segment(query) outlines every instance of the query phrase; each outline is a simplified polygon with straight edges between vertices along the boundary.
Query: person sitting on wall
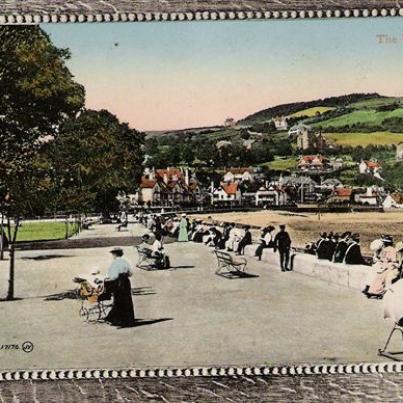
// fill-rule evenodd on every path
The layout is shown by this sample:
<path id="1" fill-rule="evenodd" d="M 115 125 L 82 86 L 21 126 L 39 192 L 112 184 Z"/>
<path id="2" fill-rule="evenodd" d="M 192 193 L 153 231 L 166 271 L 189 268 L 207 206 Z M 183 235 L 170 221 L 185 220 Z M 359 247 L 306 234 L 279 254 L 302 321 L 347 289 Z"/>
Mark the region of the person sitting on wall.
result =
<path id="1" fill-rule="evenodd" d="M 197 225 L 197 220 L 193 219 L 190 223 L 188 234 L 189 240 L 193 240 L 193 236 L 196 231 Z"/>
<path id="2" fill-rule="evenodd" d="M 244 253 L 244 250 L 246 246 L 252 244 L 252 235 L 250 231 L 250 227 L 249 226 L 245 226 L 244 229 L 244 234 L 238 245 L 237 251 L 236 254 L 241 255 L 245 254 Z"/>
<path id="3" fill-rule="evenodd" d="M 329 238 L 326 232 L 324 232 L 320 234 L 320 238 L 317 243 L 316 246 L 316 252 L 317 258 L 320 260 L 326 260 L 329 254 Z"/>
<path id="4" fill-rule="evenodd" d="M 304 253 L 312 255 L 316 255 L 316 242 L 311 242 L 307 244 L 306 245 L 304 249 Z"/>
<path id="5" fill-rule="evenodd" d="M 366 263 L 363 257 L 361 252 L 360 241 L 360 235 L 358 234 L 353 234 L 348 245 L 343 262 L 344 263 L 348 265 L 366 265 Z"/>
<path id="6" fill-rule="evenodd" d="M 231 224 L 231 228 L 229 232 L 229 237 L 225 244 L 225 247 L 227 251 L 233 251 L 237 249 L 238 243 L 240 239 L 240 230 L 233 224 Z"/>
<path id="7" fill-rule="evenodd" d="M 267 248 L 273 248 L 274 250 L 274 241 L 273 232 L 275 228 L 275 227 L 271 225 L 265 228 L 264 228 L 261 234 L 260 243 L 255 252 L 255 256 L 257 257 L 259 261 L 262 259 L 263 250 Z"/>
<path id="8" fill-rule="evenodd" d="M 225 223 L 223 226 L 222 236 L 220 238 L 217 244 L 217 248 L 223 250 L 221 249 L 225 249 L 225 245 L 227 241 L 228 241 L 230 236 L 230 232 L 233 226 L 231 224 Z"/>
<path id="9" fill-rule="evenodd" d="M 221 238 L 222 234 L 216 227 L 212 226 L 210 229 L 206 239 L 204 243 L 209 246 L 216 247 L 217 247 L 218 244 Z"/>
<path id="10" fill-rule="evenodd" d="M 203 242 L 203 238 L 208 232 L 205 228 L 203 224 L 202 225 L 202 220 L 197 220 L 196 223 L 196 227 L 193 234 L 191 238 L 192 241 L 197 243 L 201 243 Z"/>
<path id="11" fill-rule="evenodd" d="M 347 231 L 342 234 L 341 237 L 338 242 L 333 254 L 333 262 L 338 263 L 342 263 L 344 260 L 348 246 L 349 242 L 350 242 L 351 232 Z"/>
<path id="12" fill-rule="evenodd" d="M 328 252 L 326 257 L 329 261 L 333 261 L 333 257 L 339 241 L 340 237 L 340 235 L 336 233 L 335 234 L 331 233 L 329 237 L 330 239 L 329 238 Z"/>
<path id="13" fill-rule="evenodd" d="M 367 285 L 362 292 L 367 295 L 368 298 L 374 297 L 381 298 L 389 286 L 399 278 L 400 272 L 400 267 L 397 250 L 393 245 L 393 238 L 390 236 L 386 236 L 381 239 L 383 245 L 380 250 L 379 257 L 374 263 L 368 273 L 367 280 Z M 376 242 L 371 243 L 372 249 L 374 248 Z"/>

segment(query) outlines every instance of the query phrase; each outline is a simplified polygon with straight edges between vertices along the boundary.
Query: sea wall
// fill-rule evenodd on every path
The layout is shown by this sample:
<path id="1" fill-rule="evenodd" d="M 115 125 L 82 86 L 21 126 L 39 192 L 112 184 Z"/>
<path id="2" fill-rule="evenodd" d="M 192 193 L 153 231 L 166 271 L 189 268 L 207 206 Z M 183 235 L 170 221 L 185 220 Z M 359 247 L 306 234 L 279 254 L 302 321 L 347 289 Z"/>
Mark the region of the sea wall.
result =
<path id="1" fill-rule="evenodd" d="M 294 272 L 317 278 L 326 282 L 358 290 L 362 290 L 365 285 L 365 280 L 368 272 L 369 266 L 359 265 L 348 265 L 340 263 L 335 263 L 323 260 L 318 260 L 314 255 L 299 253 L 291 253 L 291 267 Z M 278 252 L 274 253 L 272 249 L 263 249 L 262 261 L 267 262 L 270 268 L 280 270 L 279 257 Z M 245 249 L 245 256 L 253 257 L 258 244 L 248 245 Z"/>

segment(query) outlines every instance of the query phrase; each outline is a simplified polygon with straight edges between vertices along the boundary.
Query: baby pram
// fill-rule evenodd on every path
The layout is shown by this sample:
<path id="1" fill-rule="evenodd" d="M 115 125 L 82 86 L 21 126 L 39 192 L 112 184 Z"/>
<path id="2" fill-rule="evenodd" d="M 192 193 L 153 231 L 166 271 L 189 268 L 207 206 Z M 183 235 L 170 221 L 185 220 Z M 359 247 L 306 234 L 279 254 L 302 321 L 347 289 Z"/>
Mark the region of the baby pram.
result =
<path id="1" fill-rule="evenodd" d="M 98 273 L 85 274 L 79 275 L 72 280 L 79 285 L 77 289 L 77 298 L 80 303 L 79 316 L 84 318 L 85 321 L 90 322 L 102 320 L 107 315 L 110 305 L 106 302 L 107 300 L 102 298 L 105 291 L 104 276 L 102 276 Z"/>
<path id="2" fill-rule="evenodd" d="M 383 348 L 378 350 L 378 354 L 387 357 L 396 361 L 401 361 L 403 357 L 403 351 L 388 351 L 388 347 L 392 339 L 393 334 L 396 332 L 400 333 L 403 341 L 403 280 L 400 280 L 390 286 L 386 292 L 383 298 L 384 310 L 384 319 L 390 319 L 394 322 L 394 326 L 389 334 L 386 342 Z M 400 354 L 400 358 L 398 357 Z"/>

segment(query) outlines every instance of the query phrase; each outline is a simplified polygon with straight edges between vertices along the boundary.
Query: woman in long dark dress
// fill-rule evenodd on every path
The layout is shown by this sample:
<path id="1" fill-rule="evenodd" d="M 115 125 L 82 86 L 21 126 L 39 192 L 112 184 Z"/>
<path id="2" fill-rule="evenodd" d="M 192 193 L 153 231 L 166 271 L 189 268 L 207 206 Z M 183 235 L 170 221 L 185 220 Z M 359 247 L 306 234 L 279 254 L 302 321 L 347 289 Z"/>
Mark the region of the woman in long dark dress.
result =
<path id="1" fill-rule="evenodd" d="M 131 292 L 131 283 L 129 278 L 132 274 L 132 272 L 129 264 L 123 257 L 123 250 L 120 248 L 114 248 L 111 252 L 114 258 L 114 259 L 108 270 L 107 277 L 105 280 L 107 288 L 109 289 L 113 296 L 113 304 L 111 310 L 105 319 L 108 322 L 113 326 L 126 327 L 134 326 L 135 322 L 134 310 Z"/>

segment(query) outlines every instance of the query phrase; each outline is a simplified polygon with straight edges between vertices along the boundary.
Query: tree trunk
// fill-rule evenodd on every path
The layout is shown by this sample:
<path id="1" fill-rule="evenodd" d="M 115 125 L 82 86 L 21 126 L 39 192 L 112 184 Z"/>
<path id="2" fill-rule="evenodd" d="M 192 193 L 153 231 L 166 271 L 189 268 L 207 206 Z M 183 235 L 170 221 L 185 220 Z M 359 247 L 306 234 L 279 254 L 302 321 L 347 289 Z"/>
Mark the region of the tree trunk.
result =
<path id="1" fill-rule="evenodd" d="M 15 223 L 14 233 L 12 233 L 11 228 L 11 223 L 9 217 L 7 217 L 7 226 L 9 237 L 9 251 L 10 255 L 9 276 L 9 281 L 7 295 L 6 300 L 14 300 L 14 291 L 15 269 L 15 247 L 14 247 L 17 237 L 19 226 L 19 218 L 16 218 Z"/>
<path id="2" fill-rule="evenodd" d="M 14 261 L 15 263 L 15 253 L 14 246 L 11 242 L 9 249 L 10 256 L 9 277 L 8 288 L 6 300 L 13 300 L 14 298 L 14 272 L 15 266 Z"/>
<path id="3" fill-rule="evenodd" d="M 1 235 L 0 244 L 0 260 L 4 260 L 4 238 L 5 234 L 4 229 L 4 215 L 2 212 L 1 225 L 1 230 L 0 237 Z"/>
<path id="4" fill-rule="evenodd" d="M 68 218 L 66 218 L 65 221 L 65 239 L 68 239 L 69 235 L 68 230 L 69 225 L 68 220 Z"/>

